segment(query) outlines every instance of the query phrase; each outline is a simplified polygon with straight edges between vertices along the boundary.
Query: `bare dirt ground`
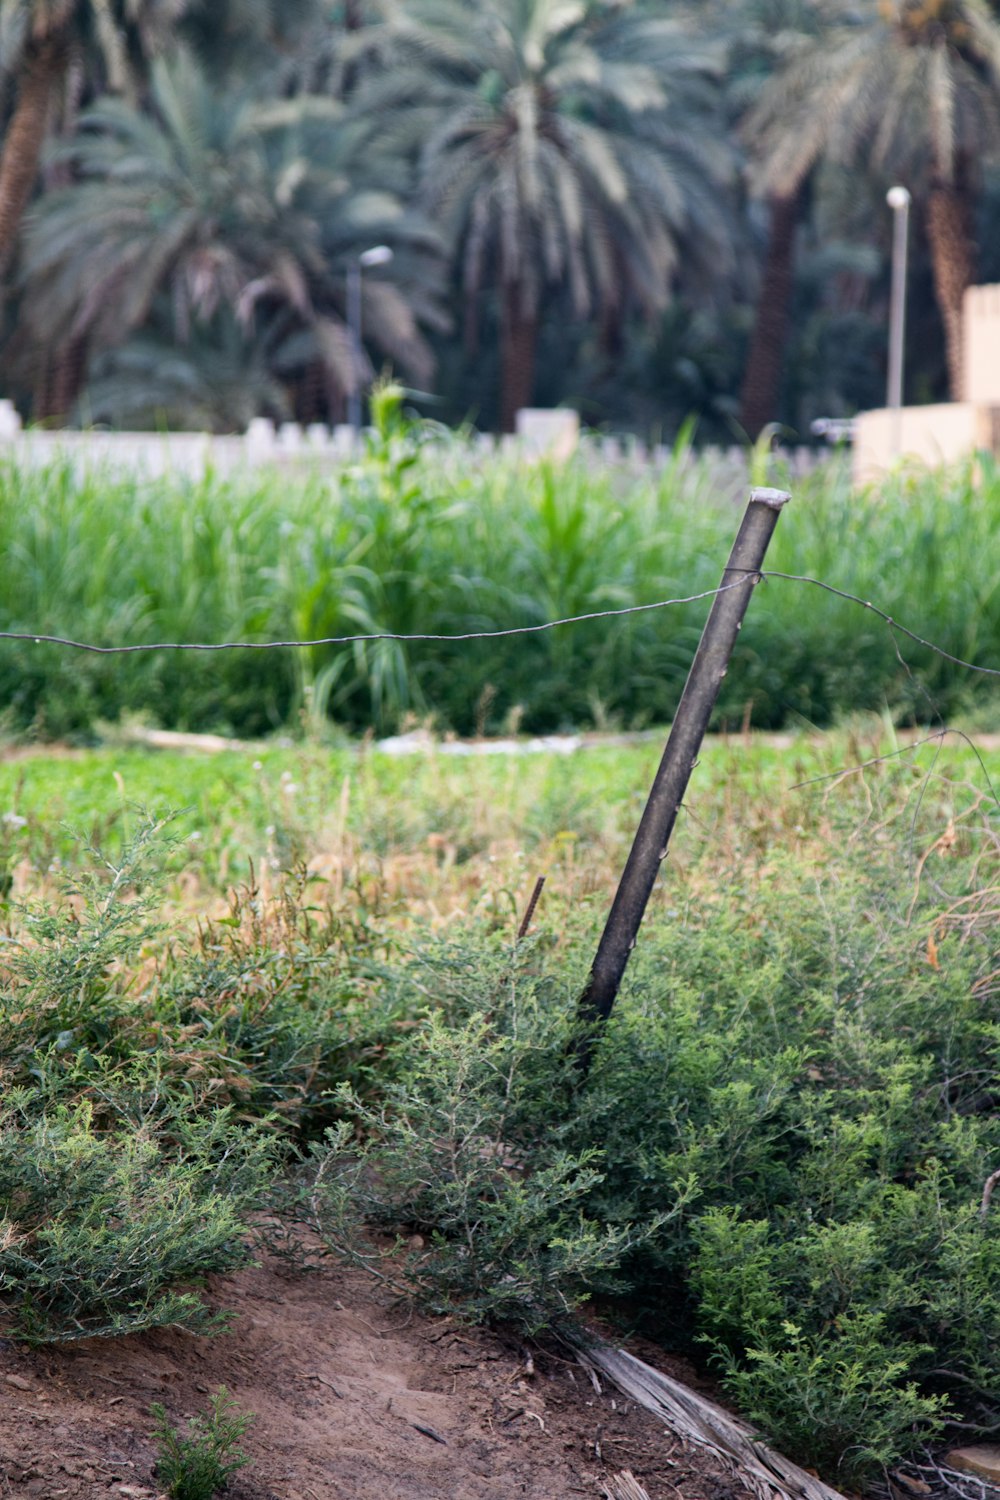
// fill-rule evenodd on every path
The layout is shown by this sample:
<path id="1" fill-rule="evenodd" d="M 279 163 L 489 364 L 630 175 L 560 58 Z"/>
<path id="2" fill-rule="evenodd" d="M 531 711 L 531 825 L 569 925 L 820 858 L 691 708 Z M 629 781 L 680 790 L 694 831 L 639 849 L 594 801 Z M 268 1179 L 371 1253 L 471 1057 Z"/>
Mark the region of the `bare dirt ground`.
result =
<path id="1" fill-rule="evenodd" d="M 161 1401 L 174 1423 L 207 1410 L 209 1395 L 223 1385 L 255 1420 L 242 1445 L 253 1461 L 230 1481 L 228 1500 L 542 1500 L 605 1496 L 618 1473 L 629 1469 L 654 1500 L 749 1500 L 709 1455 L 674 1438 L 650 1415 L 607 1388 L 598 1393 L 579 1364 L 441 1319 L 429 1319 L 394 1304 L 360 1273 L 339 1268 L 306 1274 L 290 1273 L 282 1261 L 267 1260 L 209 1287 L 210 1299 L 235 1311 L 230 1332 L 210 1339 L 168 1329 L 115 1341 L 92 1340 L 35 1350 L 0 1340 L 0 1495 L 5 1500 L 153 1500 L 162 1493 L 154 1474 L 156 1450 L 150 1404 Z M 682 1380 L 692 1376 L 680 1363 L 661 1359 L 661 1367 Z"/>

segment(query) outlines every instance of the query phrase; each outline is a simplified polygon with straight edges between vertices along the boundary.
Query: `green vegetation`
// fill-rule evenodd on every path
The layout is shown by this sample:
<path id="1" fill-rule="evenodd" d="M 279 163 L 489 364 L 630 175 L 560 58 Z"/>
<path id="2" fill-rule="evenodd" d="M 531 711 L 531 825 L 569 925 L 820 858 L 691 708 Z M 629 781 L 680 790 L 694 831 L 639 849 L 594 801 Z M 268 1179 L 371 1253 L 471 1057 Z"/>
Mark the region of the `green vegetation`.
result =
<path id="1" fill-rule="evenodd" d="M 877 406 L 883 397 L 891 226 L 885 189 L 900 180 L 914 199 L 907 382 L 913 400 L 961 399 L 960 303 L 969 283 L 998 277 L 1000 21 L 988 0 L 702 0 L 357 0 L 201 4 L 186 0 L 0 0 L 0 283 L 4 304 L 0 390 L 32 421 L 241 430 L 252 415 L 337 423 L 387 360 L 434 418 L 510 429 L 518 406 L 571 404 L 591 427 L 673 436 L 692 414 L 713 443 L 754 438 L 773 421 L 808 442 L 811 419 Z M 353 351 L 347 285 L 376 245 L 392 251 L 360 279 L 362 357 Z"/>
<path id="2" fill-rule="evenodd" d="M 105 644 L 314 638 L 386 632 L 448 635 L 540 625 L 560 618 L 684 598 L 717 587 L 738 519 L 732 499 L 684 449 L 664 475 L 630 477 L 585 458 L 565 469 L 491 461 L 471 466 L 462 450 L 401 424 L 390 400 L 364 462 L 326 480 L 175 483 L 73 477 L 68 470 L 0 471 L 0 625 Z M 292 652 L 166 652 L 106 658 L 27 641 L 0 643 L 0 685 L 9 728 L 53 737 L 86 734 L 94 723 L 136 712 L 168 727 L 256 734 L 302 725 L 391 730 L 416 716 L 460 733 L 645 725 L 670 718 L 709 605 L 703 601 L 520 636 L 454 643 L 378 641 Z M 990 559 L 996 553 L 1000 471 L 986 463 L 979 484 L 964 470 L 939 478 L 903 475 L 879 491 L 853 497 L 839 468 L 799 482 L 769 552 L 768 568 L 818 578 L 874 603 L 956 657 L 995 668 L 1000 659 L 1000 597 Z M 826 725 L 852 713 L 886 708 L 904 724 L 990 705 L 991 681 L 921 649 L 854 604 L 808 585 L 775 578 L 757 592 L 719 705 L 718 723 Z"/>
<path id="3" fill-rule="evenodd" d="M 237 1445 L 254 1420 L 251 1415 L 239 1413 L 237 1405 L 224 1386 L 210 1397 L 210 1414 L 193 1419 L 188 1437 L 183 1437 L 170 1423 L 163 1405 L 155 1402 L 150 1410 L 157 1422 L 156 1434 L 160 1447 L 156 1474 L 166 1485 L 171 1500 L 210 1500 L 220 1490 L 225 1488 L 229 1477 L 251 1461 Z"/>
<path id="4" fill-rule="evenodd" d="M 225 1311 L 197 1291 L 202 1276 L 237 1265 L 255 1239 L 255 1209 L 270 1207 L 268 1243 L 309 1261 L 296 1230 L 431 1308 L 534 1330 L 561 1324 L 595 1295 L 606 1314 L 710 1362 L 733 1399 L 779 1446 L 851 1487 L 961 1421 L 986 1434 L 997 1422 L 1000 1238 L 995 1206 L 980 1203 L 998 1158 L 995 920 L 997 756 L 929 745 L 849 776 L 842 769 L 887 746 L 868 734 L 778 750 L 738 743 L 707 746 L 622 996 L 583 1086 L 573 1064 L 574 1005 L 657 751 L 653 744 L 515 761 L 392 761 L 376 753 L 303 747 L 204 761 L 119 751 L 0 767 L 3 795 L 19 778 L 23 825 L 11 830 L 0 1041 L 0 1188 L 7 1208 L 0 1247 L 1 1320 L 17 1336 L 41 1342 L 176 1323 L 208 1331 Z M 147 792 L 157 783 L 164 794 L 191 785 L 198 809 L 160 830 L 123 804 L 121 786 Z M 38 806 L 47 789 L 53 815 L 89 801 L 105 854 L 48 833 Z M 550 875 L 531 936 L 514 939 L 527 894 L 538 870 Z M 226 854 L 188 858 L 194 817 Z M 278 837 L 276 802 L 295 817 Z"/>

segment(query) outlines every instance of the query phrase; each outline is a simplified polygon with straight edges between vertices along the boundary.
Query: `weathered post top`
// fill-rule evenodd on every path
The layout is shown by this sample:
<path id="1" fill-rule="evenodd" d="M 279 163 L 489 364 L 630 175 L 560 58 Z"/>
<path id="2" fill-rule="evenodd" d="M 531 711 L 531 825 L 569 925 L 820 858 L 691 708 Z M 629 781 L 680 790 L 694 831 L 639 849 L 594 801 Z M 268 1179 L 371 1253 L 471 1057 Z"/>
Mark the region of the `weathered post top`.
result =
<path id="1" fill-rule="evenodd" d="M 775 510 L 779 510 L 792 499 L 790 493 L 775 488 L 763 487 L 757 487 L 752 490 L 748 502 L 763 504 Z"/>

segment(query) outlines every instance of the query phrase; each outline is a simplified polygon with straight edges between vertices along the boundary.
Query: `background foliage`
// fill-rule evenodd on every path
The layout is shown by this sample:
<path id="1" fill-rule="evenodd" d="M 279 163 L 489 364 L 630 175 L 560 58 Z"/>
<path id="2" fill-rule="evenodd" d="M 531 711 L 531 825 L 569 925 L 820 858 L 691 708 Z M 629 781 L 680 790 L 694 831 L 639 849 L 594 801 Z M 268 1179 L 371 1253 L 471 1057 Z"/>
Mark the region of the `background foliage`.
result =
<path id="1" fill-rule="evenodd" d="M 902 180 L 914 197 L 907 390 L 918 401 L 960 396 L 958 310 L 965 285 L 997 277 L 1000 21 L 986 0 L 858 2 L 854 0 L 632 0 L 455 0 L 450 5 L 382 0 L 203 6 L 184 1 L 4 0 L 0 13 L 0 273 L 4 394 L 33 420 L 242 429 L 252 415 L 343 421 L 350 392 L 389 360 L 440 419 L 509 426 L 517 405 L 570 403 L 594 426 L 671 437 L 694 414 L 703 439 L 728 442 L 775 420 L 806 441 L 811 419 L 877 406 L 884 390 L 891 221 L 885 189 Z M 353 360 L 346 325 L 347 273 L 374 244 L 389 245 L 395 259 L 363 277 L 364 356 Z"/>
<path id="2" fill-rule="evenodd" d="M 680 447 L 659 473 L 635 474 L 585 453 L 570 467 L 471 458 L 465 445 L 401 423 L 390 413 L 361 461 L 331 476 L 277 486 L 272 479 L 138 482 L 57 468 L 39 472 L 0 467 L 0 626 L 109 645 L 164 641 L 267 641 L 386 633 L 455 635 L 505 629 L 697 595 L 717 587 L 736 529 L 744 481 Z M 80 735 L 130 712 L 174 728 L 258 735 L 304 723 L 387 731 L 418 719 L 464 734 L 511 729 L 563 731 L 585 726 L 635 728 L 671 718 L 709 606 L 694 602 L 508 638 L 450 643 L 382 640 L 288 652 L 168 652 L 102 657 L 31 642 L 0 643 L 0 681 L 8 728 L 51 737 Z M 877 492 L 854 495 L 839 465 L 798 480 L 768 555 L 768 568 L 822 580 L 866 600 L 963 661 L 986 667 L 1000 660 L 1000 601 L 990 560 L 996 549 L 1000 471 L 987 462 L 941 477 L 900 474 Z M 992 710 L 992 683 L 906 640 L 855 604 L 801 583 L 773 578 L 757 591 L 720 699 L 717 723 L 826 725 L 860 710 L 886 710 L 900 723 Z M 771 479 L 791 482 L 773 465 Z"/>

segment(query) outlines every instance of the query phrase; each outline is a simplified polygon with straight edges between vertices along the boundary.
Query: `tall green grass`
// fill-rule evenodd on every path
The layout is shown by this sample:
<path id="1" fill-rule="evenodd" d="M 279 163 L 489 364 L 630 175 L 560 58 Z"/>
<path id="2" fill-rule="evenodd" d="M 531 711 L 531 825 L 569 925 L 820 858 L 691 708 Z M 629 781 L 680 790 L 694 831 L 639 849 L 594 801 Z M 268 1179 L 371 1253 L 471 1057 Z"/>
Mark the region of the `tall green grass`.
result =
<path id="1" fill-rule="evenodd" d="M 718 494 L 705 462 L 678 459 L 660 474 L 637 474 L 582 456 L 570 466 L 475 460 L 458 444 L 431 445 L 400 426 L 372 442 L 363 461 L 323 476 L 149 481 L 68 469 L 0 467 L 0 627 L 110 644 L 308 638 L 357 633 L 456 634 L 521 626 L 703 592 L 717 586 L 739 516 L 732 494 Z M 633 727 L 671 717 L 708 605 L 702 602 L 496 640 L 443 643 L 372 642 L 291 652 L 169 653 L 103 658 L 36 643 L 0 642 L 0 689 L 10 725 L 58 737 L 134 711 L 172 727 L 258 734 L 296 722 L 304 711 L 352 729 L 393 729 L 415 712 L 459 733 L 519 726 L 536 732 L 607 723 Z M 1000 529 L 1000 470 L 987 462 L 974 483 L 971 470 L 901 476 L 861 495 L 852 494 L 845 470 L 837 463 L 796 484 L 767 559 L 771 569 L 815 576 L 872 602 L 955 656 L 1000 667 L 1000 587 L 994 561 Z M 989 701 L 990 682 L 912 645 L 859 606 L 803 584 L 774 579 L 757 591 L 719 705 L 722 719 L 772 727 L 797 719 L 823 725 L 854 711 L 888 706 L 898 719 L 948 715 Z"/>

